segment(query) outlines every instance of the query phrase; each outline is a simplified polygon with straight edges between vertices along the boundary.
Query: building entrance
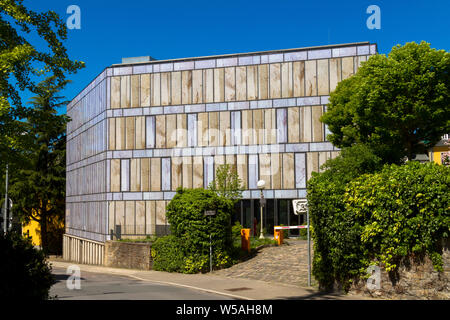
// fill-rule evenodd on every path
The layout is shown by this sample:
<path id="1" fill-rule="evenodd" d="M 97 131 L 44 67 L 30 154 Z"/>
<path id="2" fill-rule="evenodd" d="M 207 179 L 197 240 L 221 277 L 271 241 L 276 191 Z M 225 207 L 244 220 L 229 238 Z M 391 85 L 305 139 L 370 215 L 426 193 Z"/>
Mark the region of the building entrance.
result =
<path id="1" fill-rule="evenodd" d="M 292 199 L 266 199 L 266 204 L 263 210 L 263 224 L 264 234 L 273 236 L 274 226 L 281 225 L 287 226 L 292 225 L 299 225 L 303 223 L 301 214 L 298 216 L 294 214 L 292 203 Z M 234 224 L 237 220 L 245 228 L 251 229 L 251 236 L 258 236 L 260 229 L 260 203 L 259 199 L 245 199 L 247 200 L 242 200 L 236 205 L 232 223 Z M 299 236 L 299 230 L 289 230 L 289 236 Z"/>

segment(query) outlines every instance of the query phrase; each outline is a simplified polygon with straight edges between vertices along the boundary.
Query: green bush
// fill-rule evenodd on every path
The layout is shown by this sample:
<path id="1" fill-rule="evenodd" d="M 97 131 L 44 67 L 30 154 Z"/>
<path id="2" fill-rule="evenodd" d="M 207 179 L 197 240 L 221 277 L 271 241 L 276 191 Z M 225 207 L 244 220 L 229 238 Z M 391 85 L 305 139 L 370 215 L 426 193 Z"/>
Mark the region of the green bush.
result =
<path id="1" fill-rule="evenodd" d="M 348 289 L 353 279 L 359 278 L 365 275 L 365 271 L 370 264 L 381 264 L 389 271 L 395 271 L 399 261 L 407 256 L 429 254 L 437 270 L 441 270 L 442 263 L 440 243 L 442 239 L 448 237 L 450 221 L 449 212 L 450 169 L 436 164 L 420 164 L 413 161 L 401 166 L 387 165 L 380 171 L 376 172 L 379 162 L 368 153 L 353 154 L 354 149 L 349 151 L 353 155 L 343 154 L 344 158 L 358 157 L 361 161 L 349 162 L 339 157 L 326 164 L 329 170 L 319 174 L 314 174 L 308 185 L 308 196 L 314 242 L 313 273 L 321 288 L 329 289 L 336 284 L 344 290 Z M 370 174 L 363 174 L 365 170 L 375 172 Z"/>
<path id="2" fill-rule="evenodd" d="M 172 235 L 162 237 L 158 238 L 152 243 L 151 253 L 153 261 L 153 269 L 158 271 L 177 272 L 182 272 L 184 269 L 184 252 L 182 242 L 176 237 Z"/>
<path id="3" fill-rule="evenodd" d="M 289 239 L 289 230 L 287 229 L 282 229 L 283 234 L 283 238 L 285 239 Z M 284 224 L 280 224 L 280 226 L 285 226 Z"/>
<path id="4" fill-rule="evenodd" d="M 239 221 L 236 221 L 234 225 L 232 227 L 232 236 L 233 242 L 239 240 L 240 242 L 241 236 L 241 229 L 243 229 L 243 227 L 240 223 Z"/>
<path id="5" fill-rule="evenodd" d="M 0 265 L 0 272 L 2 279 L 0 282 L 0 298 L 5 299 L 21 299 L 44 300 L 49 299 L 49 291 L 52 285 L 56 282 L 54 277 L 51 272 L 51 267 L 47 264 L 45 254 L 40 250 L 34 248 L 31 242 L 31 238 L 24 238 L 19 235 L 14 234 L 0 235 L 0 250 L 1 254 Z"/>
<path id="6" fill-rule="evenodd" d="M 405 165 L 399 166 L 393 165 L 385 167 L 379 174 L 365 175 L 351 182 L 347 187 L 344 199 L 347 215 L 351 216 L 359 226 L 361 242 L 365 255 L 362 264 L 364 270 L 374 261 L 378 261 L 384 265 L 387 271 L 395 270 L 402 258 L 412 255 L 418 256 L 427 254 L 431 259 L 436 270 L 442 271 L 441 240 L 448 237 L 450 229 L 450 168 L 432 163 L 422 164 L 415 162 L 409 162 Z"/>
<path id="7" fill-rule="evenodd" d="M 233 202 L 223 197 L 218 196 L 214 191 L 202 189 L 185 189 L 179 188 L 171 201 L 167 207 L 166 212 L 172 235 L 180 240 L 182 244 L 185 257 L 183 272 L 192 273 L 209 271 L 209 261 L 210 233 L 212 237 L 213 257 L 213 266 L 216 268 L 227 266 L 231 263 L 230 254 L 233 246 L 232 241 L 231 215 L 233 208 Z M 203 215 L 205 210 L 216 210 L 216 215 L 211 217 Z"/>
<path id="8" fill-rule="evenodd" d="M 331 289 L 336 282 L 340 286 L 348 280 L 349 276 L 347 270 L 359 269 L 359 258 L 361 251 L 359 244 L 359 235 L 353 228 L 354 224 L 350 217 L 344 216 L 345 210 L 343 199 L 347 183 L 363 174 L 381 169 L 381 159 L 376 156 L 365 145 L 356 145 L 350 148 L 344 148 L 339 156 L 326 162 L 323 167 L 324 171 L 320 173 L 313 173 L 312 177 L 308 182 L 307 193 L 311 227 L 315 231 L 311 234 L 314 241 L 313 274 L 322 289 Z"/>
<path id="9" fill-rule="evenodd" d="M 302 239 L 307 239 L 307 229 L 305 228 L 301 229 L 299 231 L 299 237 Z"/>

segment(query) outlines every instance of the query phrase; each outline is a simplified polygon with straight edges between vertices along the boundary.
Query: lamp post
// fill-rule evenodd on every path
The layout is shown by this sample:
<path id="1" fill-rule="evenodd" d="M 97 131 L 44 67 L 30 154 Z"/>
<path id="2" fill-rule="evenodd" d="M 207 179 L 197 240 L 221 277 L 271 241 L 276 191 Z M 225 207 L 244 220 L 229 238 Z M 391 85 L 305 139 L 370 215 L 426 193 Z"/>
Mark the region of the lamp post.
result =
<path id="1" fill-rule="evenodd" d="M 263 210 L 265 203 L 265 199 L 263 195 L 263 190 L 265 187 L 265 181 L 263 180 L 259 180 L 257 183 L 257 188 L 260 189 L 260 196 L 261 194 L 260 203 L 260 237 L 258 238 L 263 239 L 264 239 L 263 228 Z"/>

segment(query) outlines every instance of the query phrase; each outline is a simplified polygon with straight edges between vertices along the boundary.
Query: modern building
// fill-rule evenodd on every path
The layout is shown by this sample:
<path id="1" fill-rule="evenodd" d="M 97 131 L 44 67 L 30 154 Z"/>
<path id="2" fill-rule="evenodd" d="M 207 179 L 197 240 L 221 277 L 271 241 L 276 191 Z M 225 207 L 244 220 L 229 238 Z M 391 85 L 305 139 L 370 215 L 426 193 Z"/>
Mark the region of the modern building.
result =
<path id="1" fill-rule="evenodd" d="M 338 154 L 338 150 L 326 139 L 327 129 L 319 120 L 326 109 L 330 91 L 334 90 L 338 82 L 349 77 L 356 72 L 361 63 L 377 52 L 376 44 L 363 42 L 338 45 L 158 61 L 150 57 L 124 60 L 123 64 L 109 66 L 89 84 L 67 107 L 67 114 L 72 119 L 67 128 L 67 176 L 66 233 L 64 239 L 64 255 L 66 259 L 102 265 L 104 241 L 111 239 L 111 231 L 120 226 L 122 237 L 128 238 L 167 233 L 168 225 L 165 215 L 165 208 L 178 187 L 205 188 L 213 178 L 218 165 L 226 163 L 235 165 L 245 187 L 242 201 L 237 205 L 234 219 L 253 230 L 259 221 L 259 191 L 256 184 L 259 179 L 266 180 L 264 225 L 269 233 L 275 225 L 296 225 L 302 222 L 300 217 L 293 214 L 291 199 L 306 197 L 306 183 L 313 171 L 319 171 L 322 163 Z"/>

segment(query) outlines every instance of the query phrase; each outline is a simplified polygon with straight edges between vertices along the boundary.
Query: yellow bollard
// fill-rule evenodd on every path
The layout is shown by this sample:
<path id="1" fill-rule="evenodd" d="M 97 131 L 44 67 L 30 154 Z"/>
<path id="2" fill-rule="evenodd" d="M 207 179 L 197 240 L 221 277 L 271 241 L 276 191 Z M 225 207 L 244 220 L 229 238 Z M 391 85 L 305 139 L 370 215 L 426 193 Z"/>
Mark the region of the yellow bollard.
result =
<path id="1" fill-rule="evenodd" d="M 242 250 L 246 250 L 246 251 L 250 252 L 250 230 L 249 228 L 247 229 L 241 229 L 241 244 Z"/>
<path id="2" fill-rule="evenodd" d="M 284 237 L 284 233 L 282 229 L 278 229 L 278 230 L 274 228 L 274 240 L 276 240 L 278 245 L 281 245 L 283 243 Z"/>

